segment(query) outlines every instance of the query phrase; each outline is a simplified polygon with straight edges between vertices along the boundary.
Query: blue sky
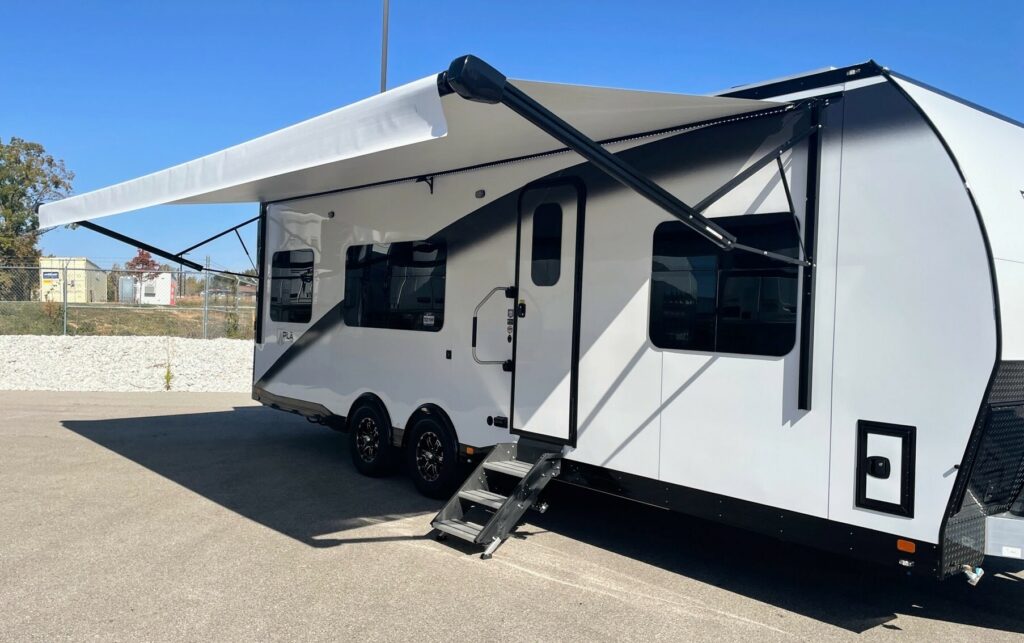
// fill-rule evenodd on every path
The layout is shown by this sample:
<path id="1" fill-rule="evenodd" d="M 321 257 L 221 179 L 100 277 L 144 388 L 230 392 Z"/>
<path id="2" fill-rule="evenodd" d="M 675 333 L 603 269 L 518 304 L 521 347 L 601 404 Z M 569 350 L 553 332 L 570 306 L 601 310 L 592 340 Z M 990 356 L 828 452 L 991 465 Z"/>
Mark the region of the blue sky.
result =
<path id="1" fill-rule="evenodd" d="M 76 172 L 75 191 L 85 192 L 206 154 L 376 93 L 379 81 L 380 1 L 250 1 L 86 2 L 0 0 L 0 96 L 0 137 L 18 136 L 39 142 Z M 841 66 L 872 58 L 892 69 L 1024 121 L 1024 19 L 1019 0 L 975 2 L 776 2 L 532 1 L 419 2 L 391 0 L 389 87 L 441 71 L 457 55 L 474 52 L 512 77 L 698 94 L 829 65 Z M 175 251 L 257 213 L 256 205 L 162 207 L 109 218 L 101 223 Z M 131 257 L 133 249 L 88 231 L 58 229 L 42 237 L 46 253 L 90 256 L 103 266 Z M 236 270 L 249 263 L 233 235 L 208 247 L 215 264 Z M 251 225 L 244 235 L 252 250 L 256 234 Z"/>

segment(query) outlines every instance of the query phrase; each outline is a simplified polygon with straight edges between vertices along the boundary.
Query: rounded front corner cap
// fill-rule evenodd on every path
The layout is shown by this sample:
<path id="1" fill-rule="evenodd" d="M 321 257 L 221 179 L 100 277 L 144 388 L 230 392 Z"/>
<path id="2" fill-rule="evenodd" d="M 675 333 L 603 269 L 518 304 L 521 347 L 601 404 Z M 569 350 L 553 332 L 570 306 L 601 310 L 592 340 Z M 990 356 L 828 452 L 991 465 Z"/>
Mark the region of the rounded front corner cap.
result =
<path id="1" fill-rule="evenodd" d="M 447 72 L 447 81 L 452 90 L 464 98 L 472 101 L 492 104 L 499 103 L 503 97 L 507 80 L 505 76 L 487 63 L 473 55 L 465 55 L 453 60 Z"/>

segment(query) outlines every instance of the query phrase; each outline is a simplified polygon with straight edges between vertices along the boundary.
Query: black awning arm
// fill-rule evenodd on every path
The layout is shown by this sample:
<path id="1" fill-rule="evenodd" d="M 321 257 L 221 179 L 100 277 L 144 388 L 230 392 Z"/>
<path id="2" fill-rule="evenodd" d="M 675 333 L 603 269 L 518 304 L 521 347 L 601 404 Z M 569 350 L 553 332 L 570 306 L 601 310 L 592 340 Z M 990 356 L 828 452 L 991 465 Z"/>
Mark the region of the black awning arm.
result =
<path id="1" fill-rule="evenodd" d="M 174 254 L 133 238 L 127 236 L 89 221 L 80 221 L 74 225 L 89 229 L 114 239 L 148 252 L 152 254 L 186 266 L 197 271 L 201 271 L 205 269 L 203 265 Z"/>
<path id="2" fill-rule="evenodd" d="M 650 201 L 678 219 L 719 248 L 729 250 L 734 247 L 737 238 L 664 189 L 631 165 L 609 151 L 557 116 L 507 81 L 506 77 L 476 56 L 467 55 L 454 60 L 447 71 L 439 77 L 439 85 L 443 91 L 450 90 L 471 101 L 493 104 L 501 103 L 590 162 L 598 169 Z"/>
<path id="3" fill-rule="evenodd" d="M 254 270 L 258 270 L 255 263 L 252 258 L 245 243 L 240 234 L 237 228 L 234 231 L 242 247 Z"/>
<path id="4" fill-rule="evenodd" d="M 210 242 L 239 229 L 260 219 L 260 217 L 256 216 L 237 225 L 227 229 L 187 248 L 178 253 L 178 256 L 184 255 Z M 240 234 L 238 239 L 241 241 Z M 246 253 L 248 256 L 248 252 L 246 248 Z M 244 249 L 244 241 L 242 244 Z"/>
<path id="5" fill-rule="evenodd" d="M 766 166 L 778 159 L 787 151 L 805 139 L 820 128 L 820 125 L 814 125 L 789 139 L 772 150 L 753 163 L 695 205 L 693 209 L 702 213 L 709 207 Z M 805 107 L 809 110 L 814 104 L 810 100 Z"/>
<path id="6" fill-rule="evenodd" d="M 598 169 L 675 217 L 716 246 L 724 250 L 738 249 L 793 265 L 810 266 L 811 262 L 737 243 L 736 237 L 703 215 L 700 207 L 691 207 L 667 191 L 634 167 L 576 129 L 510 83 L 507 78 L 487 63 L 472 55 L 466 55 L 454 60 L 447 71 L 439 75 L 438 82 L 441 93 L 454 92 L 467 100 L 491 104 L 501 103 L 590 162 Z M 816 130 L 816 126 L 783 144 L 782 151 L 774 150 L 700 203 L 706 207 L 722 196 L 780 154 Z M 806 101 L 805 105 L 810 108 L 814 101 Z"/>
<path id="7" fill-rule="evenodd" d="M 166 259 L 200 272 L 204 271 L 230 275 L 238 277 L 255 278 L 254 276 L 236 272 L 211 268 L 185 258 L 178 254 L 174 254 L 92 222 L 88 221 L 80 221 L 73 225 L 88 229 Z M 245 224 L 240 225 L 228 230 L 217 237 L 236 229 Z"/>

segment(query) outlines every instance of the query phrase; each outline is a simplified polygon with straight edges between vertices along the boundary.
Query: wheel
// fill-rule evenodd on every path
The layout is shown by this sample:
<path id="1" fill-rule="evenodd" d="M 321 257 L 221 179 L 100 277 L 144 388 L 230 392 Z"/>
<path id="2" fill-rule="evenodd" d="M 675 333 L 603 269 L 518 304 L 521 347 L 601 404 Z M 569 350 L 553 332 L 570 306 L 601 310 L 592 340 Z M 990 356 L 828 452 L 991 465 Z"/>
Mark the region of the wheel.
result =
<path id="1" fill-rule="evenodd" d="M 391 472 L 392 468 L 393 452 L 391 441 L 390 421 L 386 413 L 379 405 L 372 402 L 365 402 L 353 410 L 348 419 L 350 454 L 354 465 L 360 473 L 370 476 L 381 476 Z"/>
<path id="2" fill-rule="evenodd" d="M 423 495 L 433 498 L 448 498 L 459 483 L 458 446 L 454 431 L 445 420 L 434 415 L 423 415 L 412 425 L 406 444 L 406 456 L 408 468 L 416 487 Z"/>

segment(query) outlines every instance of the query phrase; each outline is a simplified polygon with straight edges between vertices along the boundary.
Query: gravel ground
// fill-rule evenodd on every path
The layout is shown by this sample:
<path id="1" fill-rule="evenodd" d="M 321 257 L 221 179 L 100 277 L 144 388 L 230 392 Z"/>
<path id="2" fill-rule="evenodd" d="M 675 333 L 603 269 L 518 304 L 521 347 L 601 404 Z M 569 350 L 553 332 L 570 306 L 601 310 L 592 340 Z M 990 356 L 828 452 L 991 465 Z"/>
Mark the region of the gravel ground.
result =
<path id="1" fill-rule="evenodd" d="M 253 344 L 247 340 L 214 339 L 208 340 L 165 337 L 0 336 L 0 390 L 110 391 L 114 392 L 143 391 L 247 392 L 251 389 Z"/>

